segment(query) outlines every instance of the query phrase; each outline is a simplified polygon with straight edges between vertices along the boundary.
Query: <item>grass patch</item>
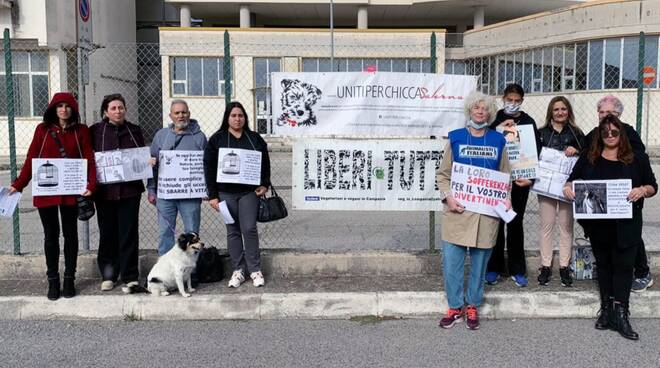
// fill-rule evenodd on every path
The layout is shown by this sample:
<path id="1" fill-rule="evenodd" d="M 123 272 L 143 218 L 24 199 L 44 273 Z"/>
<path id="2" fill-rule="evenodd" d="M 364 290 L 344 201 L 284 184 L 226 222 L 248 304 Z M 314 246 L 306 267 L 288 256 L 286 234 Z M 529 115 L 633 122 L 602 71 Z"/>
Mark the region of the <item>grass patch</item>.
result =
<path id="1" fill-rule="evenodd" d="M 386 321 L 399 320 L 403 318 L 392 316 L 388 316 L 366 315 L 361 315 L 359 316 L 354 316 L 350 318 L 350 321 L 358 323 L 361 325 L 372 325 Z"/>
<path id="2" fill-rule="evenodd" d="M 123 320 L 127 322 L 130 322 L 141 321 L 142 319 L 139 315 L 133 312 L 126 314 L 124 314 Z"/>

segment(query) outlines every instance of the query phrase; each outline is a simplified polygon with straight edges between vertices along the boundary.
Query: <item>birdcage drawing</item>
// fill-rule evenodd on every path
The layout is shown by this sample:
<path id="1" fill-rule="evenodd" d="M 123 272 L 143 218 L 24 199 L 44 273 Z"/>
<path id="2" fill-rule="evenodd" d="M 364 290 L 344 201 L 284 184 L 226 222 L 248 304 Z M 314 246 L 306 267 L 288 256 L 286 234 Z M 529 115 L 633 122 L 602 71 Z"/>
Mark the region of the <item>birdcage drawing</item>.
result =
<path id="1" fill-rule="evenodd" d="M 240 156 L 232 151 L 224 156 L 222 162 L 222 173 L 224 174 L 235 175 L 240 173 Z"/>
<path id="2" fill-rule="evenodd" d="M 46 163 L 40 166 L 37 171 L 37 185 L 40 187 L 53 187 L 58 186 L 58 177 L 59 173 L 57 167 L 46 160 Z"/>

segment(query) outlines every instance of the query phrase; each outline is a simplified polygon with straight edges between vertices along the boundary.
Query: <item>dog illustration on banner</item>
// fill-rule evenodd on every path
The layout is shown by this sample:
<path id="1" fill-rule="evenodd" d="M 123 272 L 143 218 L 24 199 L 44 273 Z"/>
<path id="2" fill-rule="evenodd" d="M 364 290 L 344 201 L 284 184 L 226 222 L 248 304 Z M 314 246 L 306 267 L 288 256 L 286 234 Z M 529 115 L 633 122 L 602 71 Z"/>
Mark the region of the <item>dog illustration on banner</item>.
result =
<path id="1" fill-rule="evenodd" d="M 315 86 L 296 79 L 284 79 L 281 83 L 283 87 L 281 101 L 283 113 L 279 116 L 277 123 L 278 126 L 288 125 L 293 127 L 302 126 L 309 126 L 317 124 L 317 119 L 312 108 L 322 96 L 321 90 Z"/>

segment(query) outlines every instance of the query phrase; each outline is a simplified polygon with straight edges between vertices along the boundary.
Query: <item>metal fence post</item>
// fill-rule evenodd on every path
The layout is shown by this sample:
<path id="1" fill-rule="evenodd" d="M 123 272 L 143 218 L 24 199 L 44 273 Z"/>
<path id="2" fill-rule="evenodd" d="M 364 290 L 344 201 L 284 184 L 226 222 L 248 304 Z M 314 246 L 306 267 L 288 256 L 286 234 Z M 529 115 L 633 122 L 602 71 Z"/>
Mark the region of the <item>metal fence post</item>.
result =
<path id="1" fill-rule="evenodd" d="M 78 97 L 79 113 L 82 122 L 86 122 L 86 107 L 85 84 L 86 82 L 84 77 L 83 62 L 83 52 L 88 52 L 77 45 L 77 62 L 78 92 L 77 90 Z M 90 234 L 89 221 L 82 221 L 82 240 L 83 250 L 88 251 L 90 250 Z"/>
<path id="2" fill-rule="evenodd" d="M 435 32 L 432 32 L 430 42 L 430 57 L 431 73 L 436 73 L 437 71 L 437 58 L 436 51 L 437 41 Z"/>
<path id="3" fill-rule="evenodd" d="M 642 121 L 643 97 L 643 89 L 644 85 L 643 78 L 643 70 L 645 62 L 645 36 L 644 32 L 640 32 L 639 37 L 638 65 L 637 96 L 637 106 L 636 129 L 637 133 L 641 136 Z"/>
<path id="4" fill-rule="evenodd" d="M 435 224 L 435 211 L 429 211 L 429 252 L 436 252 L 436 241 L 435 237 L 436 233 Z M 432 32 L 430 42 L 430 65 L 431 73 L 436 73 L 437 71 L 436 65 L 437 61 L 436 49 L 437 41 L 435 32 Z M 431 136 L 430 138 L 435 140 L 435 136 Z"/>
<path id="5" fill-rule="evenodd" d="M 224 35 L 224 56 L 223 60 L 224 66 L 223 70 L 225 83 L 224 89 L 226 106 L 231 102 L 231 95 L 232 87 L 231 78 L 232 74 L 231 67 L 230 44 L 230 39 L 229 34 L 227 30 L 225 30 Z"/>
<path id="6" fill-rule="evenodd" d="M 12 58 L 10 36 L 9 28 L 5 28 L 3 36 L 4 38 L 3 43 L 5 63 L 5 84 L 7 100 L 7 114 L 9 141 L 11 179 L 12 183 L 16 179 L 17 175 L 16 150 L 15 125 L 15 104 L 13 86 L 12 63 Z M 14 252 L 15 256 L 20 254 L 20 231 L 19 210 L 17 208 L 13 215 L 13 232 Z"/>

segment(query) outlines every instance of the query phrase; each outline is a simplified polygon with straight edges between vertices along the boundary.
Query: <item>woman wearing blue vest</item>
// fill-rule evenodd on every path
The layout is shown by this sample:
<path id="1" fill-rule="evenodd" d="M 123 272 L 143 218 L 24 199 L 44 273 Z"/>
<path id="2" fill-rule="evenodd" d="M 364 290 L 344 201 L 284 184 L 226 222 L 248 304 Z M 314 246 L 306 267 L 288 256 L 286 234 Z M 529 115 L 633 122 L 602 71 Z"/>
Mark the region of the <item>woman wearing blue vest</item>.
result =
<path id="1" fill-rule="evenodd" d="M 509 173 L 510 168 L 503 135 L 488 128 L 494 119 L 497 108 L 492 98 L 479 92 L 474 92 L 465 99 L 465 111 L 467 120 L 466 127 L 449 132 L 449 141 L 444 150 L 444 157 L 437 174 L 437 181 L 443 197 L 442 233 L 443 253 L 443 271 L 446 296 L 449 308 L 446 314 L 439 323 L 440 327 L 450 328 L 456 323 L 465 320 L 467 329 L 475 330 L 479 328 L 479 320 L 477 310 L 481 303 L 484 290 L 486 268 L 498 234 L 499 218 L 467 211 L 451 195 L 450 187 L 452 166 L 454 162 Z M 466 253 L 470 254 L 470 271 L 467 284 L 467 294 L 464 299 L 464 266 Z M 507 195 L 506 208 L 510 209 L 510 202 Z"/>

